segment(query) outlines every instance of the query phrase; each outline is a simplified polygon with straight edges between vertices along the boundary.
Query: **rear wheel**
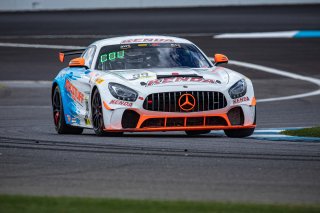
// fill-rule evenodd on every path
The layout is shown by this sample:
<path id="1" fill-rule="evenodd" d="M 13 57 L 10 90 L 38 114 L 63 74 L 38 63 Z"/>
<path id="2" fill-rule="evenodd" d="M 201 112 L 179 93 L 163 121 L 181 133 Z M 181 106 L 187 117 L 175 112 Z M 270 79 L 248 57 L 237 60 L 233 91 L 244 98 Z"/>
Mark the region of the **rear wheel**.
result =
<path id="1" fill-rule="evenodd" d="M 188 136 L 195 136 L 203 134 L 207 134 L 211 132 L 211 130 L 197 130 L 193 131 L 185 131 Z"/>
<path id="2" fill-rule="evenodd" d="M 233 138 L 240 138 L 247 137 L 253 134 L 255 128 L 249 128 L 245 129 L 240 129 L 224 130 L 224 131 L 227 136 Z"/>
<path id="3" fill-rule="evenodd" d="M 62 100 L 61 98 L 60 91 L 58 86 L 57 85 L 54 89 L 53 95 L 52 98 L 53 116 L 55 127 L 56 130 L 58 134 L 80 134 L 83 132 L 83 128 L 74 127 L 67 124 L 66 125 L 64 113 Z"/>
<path id="4" fill-rule="evenodd" d="M 108 132 L 104 131 L 105 126 L 104 125 L 103 112 L 102 107 L 102 103 L 100 94 L 98 90 L 99 89 L 95 89 L 92 96 L 92 102 L 91 106 L 92 112 L 92 123 L 94 131 L 97 136 L 120 136 L 124 133 L 120 132 L 121 133 L 115 132 Z"/>

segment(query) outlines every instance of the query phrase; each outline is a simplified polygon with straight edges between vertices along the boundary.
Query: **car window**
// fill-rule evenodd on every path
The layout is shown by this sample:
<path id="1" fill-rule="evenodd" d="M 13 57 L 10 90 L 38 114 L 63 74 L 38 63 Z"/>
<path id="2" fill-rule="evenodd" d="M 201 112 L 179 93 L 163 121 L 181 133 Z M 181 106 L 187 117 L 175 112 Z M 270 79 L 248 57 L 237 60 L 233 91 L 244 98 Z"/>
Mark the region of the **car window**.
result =
<path id="1" fill-rule="evenodd" d="M 88 47 L 82 55 L 82 56 L 85 60 L 85 65 L 89 67 L 90 69 L 94 55 L 96 48 L 95 46 L 91 46 L 89 47 Z"/>
<path id="2" fill-rule="evenodd" d="M 158 68 L 175 68 L 179 67 L 198 68 L 206 68 L 211 67 L 211 65 L 203 54 L 199 50 L 197 47 L 191 44 L 165 43 L 161 44 L 157 43 L 146 43 L 142 44 L 111 45 L 103 47 L 100 51 L 98 57 L 96 65 L 96 70 L 118 70 L 135 69 Z"/>

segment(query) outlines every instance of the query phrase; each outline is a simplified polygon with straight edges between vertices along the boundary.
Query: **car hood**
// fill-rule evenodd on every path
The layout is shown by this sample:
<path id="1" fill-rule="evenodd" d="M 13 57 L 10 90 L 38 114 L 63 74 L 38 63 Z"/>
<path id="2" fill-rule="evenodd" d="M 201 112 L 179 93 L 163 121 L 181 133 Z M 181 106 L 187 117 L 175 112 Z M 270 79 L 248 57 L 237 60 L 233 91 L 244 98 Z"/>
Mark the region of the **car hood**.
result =
<path id="1" fill-rule="evenodd" d="M 147 87 L 151 86 L 154 87 L 158 87 L 178 85 L 203 85 L 205 84 L 221 86 L 229 83 L 229 76 L 226 68 L 218 67 L 213 67 L 211 68 L 194 68 L 196 69 L 188 68 L 177 68 L 155 69 L 150 69 L 124 70 L 112 71 L 108 73 L 123 80 L 135 86 L 140 86 Z"/>

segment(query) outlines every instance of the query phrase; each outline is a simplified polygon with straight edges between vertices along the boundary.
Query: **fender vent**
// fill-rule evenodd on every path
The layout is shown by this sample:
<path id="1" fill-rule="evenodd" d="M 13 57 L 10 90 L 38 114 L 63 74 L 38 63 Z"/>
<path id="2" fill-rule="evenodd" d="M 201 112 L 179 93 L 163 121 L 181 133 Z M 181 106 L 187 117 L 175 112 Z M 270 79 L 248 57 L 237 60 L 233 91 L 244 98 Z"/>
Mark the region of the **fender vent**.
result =
<path id="1" fill-rule="evenodd" d="M 232 125 L 243 125 L 244 123 L 244 116 L 243 111 L 241 107 L 234 107 L 236 108 L 232 108 L 227 114 L 230 122 L 231 124 Z"/>
<path id="2" fill-rule="evenodd" d="M 121 123 L 123 128 L 136 128 L 138 122 L 140 118 L 140 115 L 136 112 L 132 110 L 125 110 L 123 114 Z"/>

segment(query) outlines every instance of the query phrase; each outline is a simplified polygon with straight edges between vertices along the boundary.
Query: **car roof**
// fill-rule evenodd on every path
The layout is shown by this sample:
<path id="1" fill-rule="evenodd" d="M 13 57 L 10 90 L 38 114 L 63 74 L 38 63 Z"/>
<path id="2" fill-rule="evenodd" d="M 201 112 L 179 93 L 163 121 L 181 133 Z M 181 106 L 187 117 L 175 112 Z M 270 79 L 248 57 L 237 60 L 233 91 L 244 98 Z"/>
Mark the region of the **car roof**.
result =
<path id="1" fill-rule="evenodd" d="M 169 36 L 155 35 L 135 35 L 133 36 L 126 36 L 116 37 L 99 40 L 93 43 L 92 45 L 95 45 L 99 47 L 110 45 L 123 44 L 144 43 L 187 43 L 191 44 L 193 43 L 185 39 L 176 37 Z"/>

